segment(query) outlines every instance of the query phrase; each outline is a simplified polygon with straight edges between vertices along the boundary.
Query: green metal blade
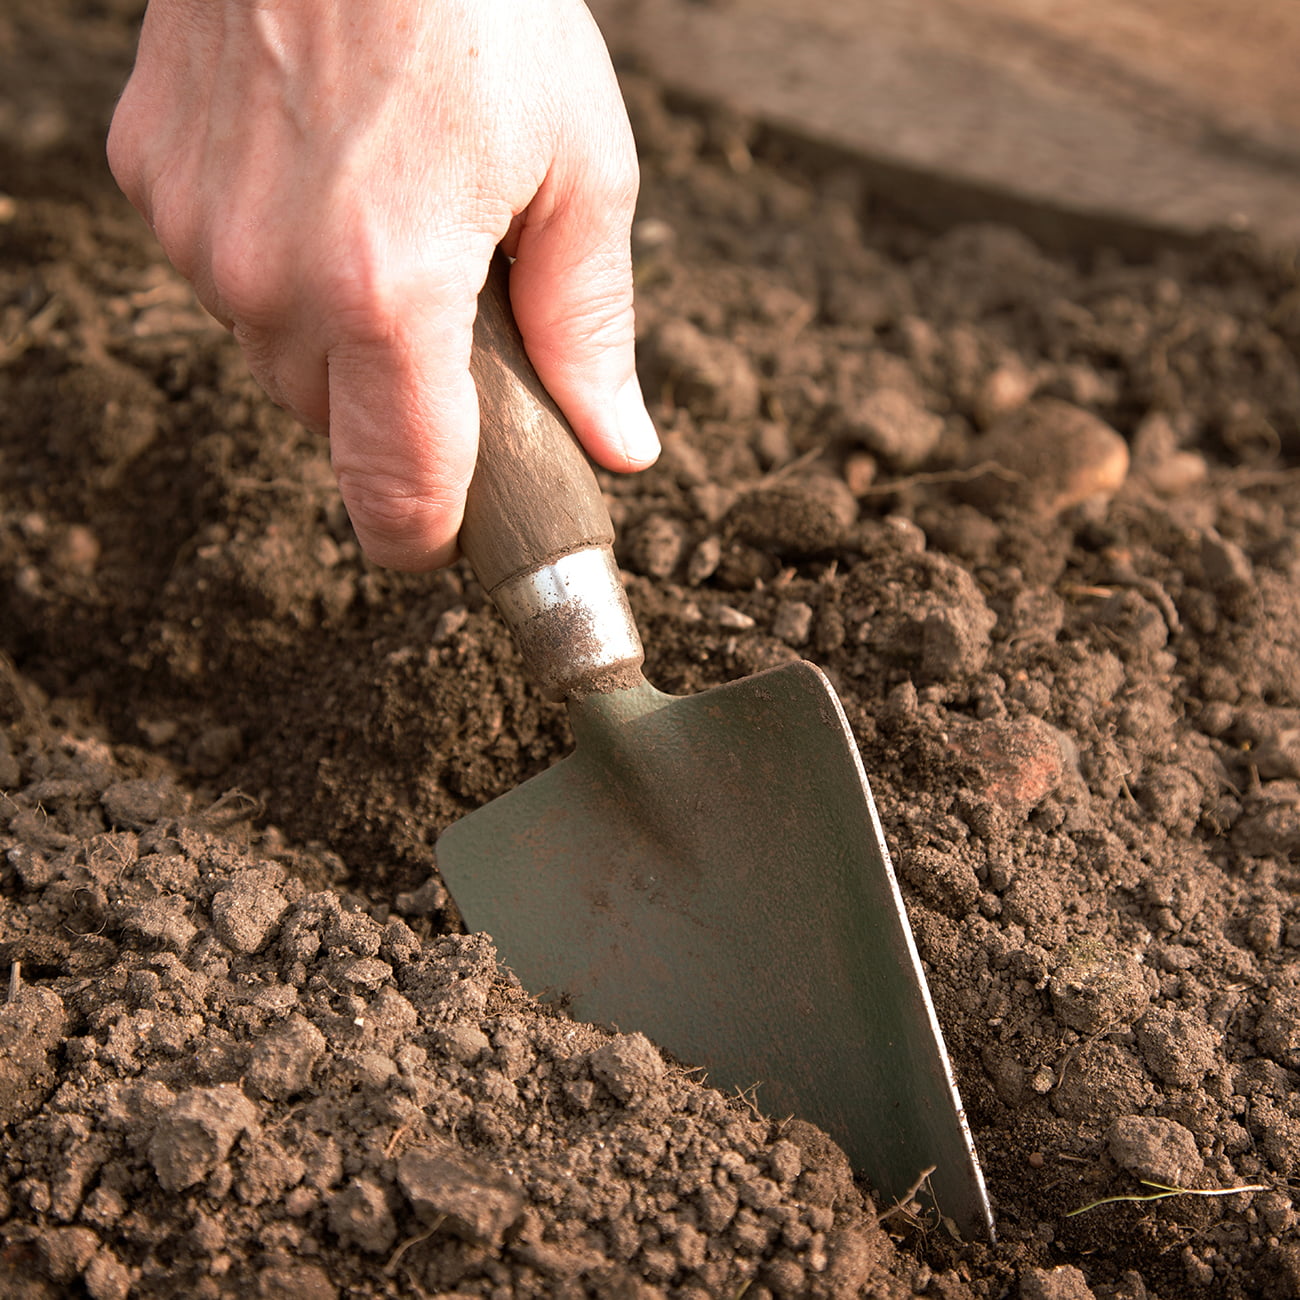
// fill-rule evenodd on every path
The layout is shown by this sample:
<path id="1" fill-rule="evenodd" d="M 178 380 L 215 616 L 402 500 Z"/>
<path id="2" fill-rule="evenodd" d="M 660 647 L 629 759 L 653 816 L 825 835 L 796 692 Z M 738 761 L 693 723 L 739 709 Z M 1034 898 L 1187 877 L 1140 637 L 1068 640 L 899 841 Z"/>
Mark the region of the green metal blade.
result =
<path id="1" fill-rule="evenodd" d="M 492 934 L 503 960 L 533 992 L 566 994 L 575 1017 L 643 1032 L 686 1062 L 707 1068 L 709 1083 L 725 1089 L 758 1087 L 757 1101 L 768 1114 L 794 1114 L 826 1129 L 887 1202 L 907 1192 L 927 1167 L 933 1202 L 968 1235 L 992 1236 L 992 1222 L 981 1174 L 858 751 L 835 693 L 817 668 L 798 662 L 691 697 L 667 697 L 646 684 L 572 703 L 576 753 L 448 829 L 437 843 L 438 865 L 469 926 Z"/>

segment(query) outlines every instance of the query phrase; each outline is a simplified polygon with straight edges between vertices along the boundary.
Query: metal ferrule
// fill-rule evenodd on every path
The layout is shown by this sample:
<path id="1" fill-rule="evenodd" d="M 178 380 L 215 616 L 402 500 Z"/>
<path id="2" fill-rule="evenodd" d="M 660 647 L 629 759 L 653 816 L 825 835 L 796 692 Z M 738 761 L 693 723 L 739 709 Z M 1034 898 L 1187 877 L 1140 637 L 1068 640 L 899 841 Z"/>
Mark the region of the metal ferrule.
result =
<path id="1" fill-rule="evenodd" d="M 644 653 L 612 551 L 608 546 L 592 546 L 507 579 L 490 593 L 500 612 L 511 629 L 526 666 L 541 689 L 554 699 L 621 688 L 639 679 Z"/>

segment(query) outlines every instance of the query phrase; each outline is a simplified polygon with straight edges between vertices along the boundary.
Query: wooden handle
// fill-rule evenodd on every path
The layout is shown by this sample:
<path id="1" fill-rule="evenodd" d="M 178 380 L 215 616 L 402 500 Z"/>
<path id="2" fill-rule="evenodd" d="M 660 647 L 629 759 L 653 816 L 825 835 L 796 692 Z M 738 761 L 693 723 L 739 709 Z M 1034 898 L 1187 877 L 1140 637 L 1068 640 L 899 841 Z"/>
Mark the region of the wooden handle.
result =
<path id="1" fill-rule="evenodd" d="M 479 393 L 481 427 L 477 465 L 469 490 L 459 543 L 482 585 L 489 593 L 517 574 L 591 546 L 612 546 L 614 531 L 592 468 L 565 418 L 543 386 L 527 356 L 510 305 L 508 260 L 498 251 L 479 299 L 471 367 Z"/>

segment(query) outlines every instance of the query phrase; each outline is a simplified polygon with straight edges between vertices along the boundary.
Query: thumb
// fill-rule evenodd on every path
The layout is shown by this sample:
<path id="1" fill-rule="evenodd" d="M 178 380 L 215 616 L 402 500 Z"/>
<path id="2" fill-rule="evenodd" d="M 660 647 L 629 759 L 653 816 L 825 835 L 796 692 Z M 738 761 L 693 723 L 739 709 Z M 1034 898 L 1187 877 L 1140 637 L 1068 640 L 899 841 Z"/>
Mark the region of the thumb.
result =
<path id="1" fill-rule="evenodd" d="M 512 307 L 531 362 L 589 454 L 606 469 L 629 472 L 646 468 L 656 460 L 661 446 L 646 407 L 635 369 L 633 292 L 630 251 L 626 226 L 616 234 L 601 228 L 609 217 L 566 212 L 534 225 L 526 219 L 519 233 L 510 280 Z"/>
<path id="2" fill-rule="evenodd" d="M 389 317 L 402 323 L 332 347 L 328 353 L 330 448 L 337 482 L 359 541 L 370 560 L 382 566 L 420 572 L 450 563 L 457 553 L 456 541 L 477 453 L 479 401 L 468 369 L 477 296 L 467 285 L 459 295 L 464 302 L 444 303 L 440 312 L 423 314 L 407 310 Z"/>

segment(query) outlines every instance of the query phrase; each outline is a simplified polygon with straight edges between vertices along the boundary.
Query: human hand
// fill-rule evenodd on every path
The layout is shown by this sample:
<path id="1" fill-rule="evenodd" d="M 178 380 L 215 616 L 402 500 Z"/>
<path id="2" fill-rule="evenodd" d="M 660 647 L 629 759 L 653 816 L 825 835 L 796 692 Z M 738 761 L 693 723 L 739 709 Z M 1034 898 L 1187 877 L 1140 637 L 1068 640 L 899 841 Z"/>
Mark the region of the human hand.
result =
<path id="1" fill-rule="evenodd" d="M 653 462 L 659 447 L 635 377 L 629 234 L 637 188 L 637 161 L 622 101 L 601 37 L 581 0 L 368 0 L 150 0 L 135 67 L 113 120 L 107 149 L 114 175 L 208 310 L 235 333 L 255 377 L 274 400 L 311 428 L 328 434 L 339 487 L 362 546 L 377 564 L 419 571 L 450 562 L 477 450 L 478 404 L 468 367 L 477 294 L 498 244 L 514 257 L 510 297 L 531 361 L 592 457 L 611 470 L 637 470 Z"/>

